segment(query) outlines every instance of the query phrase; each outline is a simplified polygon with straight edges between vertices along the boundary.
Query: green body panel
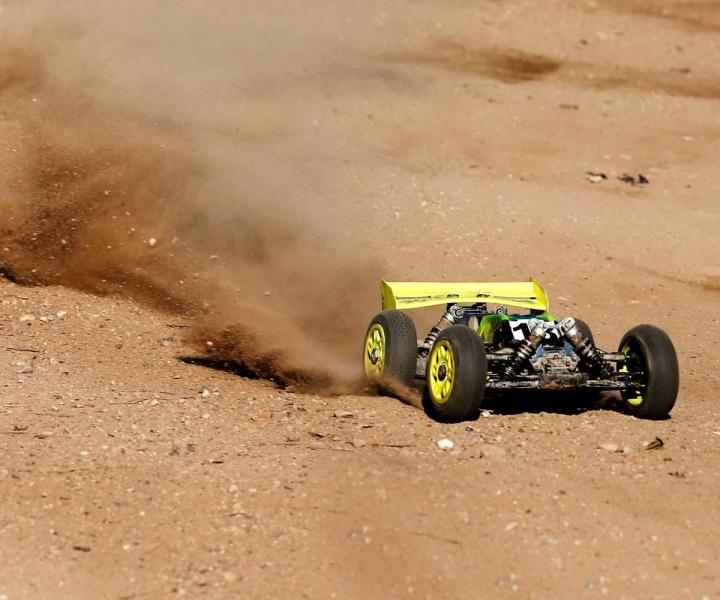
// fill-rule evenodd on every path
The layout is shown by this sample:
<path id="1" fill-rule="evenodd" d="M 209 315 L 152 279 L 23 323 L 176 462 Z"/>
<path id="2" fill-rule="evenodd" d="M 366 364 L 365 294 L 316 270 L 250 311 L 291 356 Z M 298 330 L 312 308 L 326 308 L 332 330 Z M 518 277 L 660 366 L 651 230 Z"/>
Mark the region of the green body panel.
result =
<path id="1" fill-rule="evenodd" d="M 478 333 L 485 344 L 489 344 L 493 341 L 495 332 L 502 321 L 510 320 L 509 315 L 497 314 L 484 315 L 479 323 Z"/>

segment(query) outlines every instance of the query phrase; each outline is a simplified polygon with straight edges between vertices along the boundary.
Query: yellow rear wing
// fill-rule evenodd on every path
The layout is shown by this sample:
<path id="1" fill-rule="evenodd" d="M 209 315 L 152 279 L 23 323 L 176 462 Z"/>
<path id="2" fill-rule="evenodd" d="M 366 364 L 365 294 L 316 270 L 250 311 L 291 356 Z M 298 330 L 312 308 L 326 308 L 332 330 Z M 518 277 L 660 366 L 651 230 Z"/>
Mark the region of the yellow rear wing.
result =
<path id="1" fill-rule="evenodd" d="M 549 301 L 546 293 L 537 281 L 531 278 L 528 282 L 453 283 L 435 282 L 389 282 L 381 281 L 383 309 L 407 309 L 455 303 L 485 303 L 507 305 L 545 311 L 549 310 Z"/>

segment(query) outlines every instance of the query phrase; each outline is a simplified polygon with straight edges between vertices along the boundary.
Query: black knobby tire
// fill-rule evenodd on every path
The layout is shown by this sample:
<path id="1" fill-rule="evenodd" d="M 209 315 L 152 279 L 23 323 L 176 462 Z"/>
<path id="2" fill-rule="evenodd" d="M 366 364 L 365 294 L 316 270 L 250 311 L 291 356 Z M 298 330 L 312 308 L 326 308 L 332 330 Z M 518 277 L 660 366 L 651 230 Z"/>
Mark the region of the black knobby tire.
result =
<path id="1" fill-rule="evenodd" d="M 415 325 L 411 318 L 404 312 L 397 310 L 386 310 L 376 315 L 371 322 L 366 333 L 366 343 L 367 337 L 375 325 L 379 325 L 383 330 L 385 338 L 385 347 L 384 366 L 381 376 L 373 376 L 366 372 L 366 376 L 377 381 L 384 380 L 394 380 L 410 387 L 414 382 L 417 365 L 417 341 Z M 365 344 L 362 352 L 367 352 Z"/>
<path id="2" fill-rule="evenodd" d="M 439 420 L 455 422 L 470 419 L 476 415 L 482 403 L 487 379 L 487 361 L 484 343 L 477 332 L 463 325 L 454 325 L 443 330 L 436 340 L 428 356 L 426 372 L 428 406 Z M 432 374 L 434 353 L 442 347 L 450 349 L 454 363 L 454 379 L 449 395 L 445 401 L 440 403 L 433 393 L 431 379 L 438 376 Z"/>
<path id="3" fill-rule="evenodd" d="M 657 419 L 666 417 L 674 406 L 679 388 L 679 369 L 676 351 L 669 337 L 663 330 L 651 325 L 643 324 L 635 327 L 626 333 L 619 345 L 619 352 L 625 351 L 628 357 L 626 365 L 630 371 L 641 370 L 645 375 L 645 389 L 640 393 L 641 402 L 635 404 L 631 400 L 637 395 L 623 393 L 626 407 L 631 413 L 640 418 Z"/>
<path id="4" fill-rule="evenodd" d="M 589 339 L 594 345 L 595 343 L 593 334 L 591 329 L 588 324 L 584 321 L 580 319 L 575 319 L 575 322 L 578 329 L 583 336 Z"/>

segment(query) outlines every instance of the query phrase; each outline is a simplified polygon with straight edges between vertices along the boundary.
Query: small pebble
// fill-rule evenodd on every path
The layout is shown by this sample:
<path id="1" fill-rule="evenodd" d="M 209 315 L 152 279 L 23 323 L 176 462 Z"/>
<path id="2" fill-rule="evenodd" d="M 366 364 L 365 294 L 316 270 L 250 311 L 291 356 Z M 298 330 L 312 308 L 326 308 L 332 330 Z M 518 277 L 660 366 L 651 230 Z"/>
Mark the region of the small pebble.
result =
<path id="1" fill-rule="evenodd" d="M 454 448 L 454 441 L 453 443 L 450 439 L 444 438 L 437 441 L 437 446 L 442 450 L 450 450 Z"/>
<path id="2" fill-rule="evenodd" d="M 22 360 L 18 360 L 15 364 L 17 368 L 16 372 L 19 374 L 28 374 L 33 373 L 33 367 L 31 362 L 26 361 Z"/>
<path id="3" fill-rule="evenodd" d="M 643 444 L 643 448 L 646 450 L 658 449 L 663 447 L 664 443 L 662 439 L 656 436 L 654 440 L 648 441 Z"/>

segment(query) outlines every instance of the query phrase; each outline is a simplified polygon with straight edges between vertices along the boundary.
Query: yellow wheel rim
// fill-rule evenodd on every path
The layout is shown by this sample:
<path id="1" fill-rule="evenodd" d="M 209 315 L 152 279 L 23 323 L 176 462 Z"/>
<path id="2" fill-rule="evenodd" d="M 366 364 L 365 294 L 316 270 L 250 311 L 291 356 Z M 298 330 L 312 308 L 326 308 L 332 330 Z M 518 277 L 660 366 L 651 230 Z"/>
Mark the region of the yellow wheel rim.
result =
<path id="1" fill-rule="evenodd" d="M 385 365 L 386 349 L 386 342 L 385 333 L 381 325 L 375 323 L 369 328 L 365 341 L 364 364 L 364 371 L 367 377 L 372 378 L 379 378 L 383 373 Z"/>
<path id="2" fill-rule="evenodd" d="M 449 399 L 452 392 L 455 379 L 455 367 L 453 353 L 450 343 L 446 340 L 439 340 L 433 347 L 429 359 L 429 364 L 428 383 L 431 397 L 434 403 L 439 404 L 445 404 Z"/>
<path id="3" fill-rule="evenodd" d="M 636 397 L 626 397 L 625 399 L 630 405 L 634 406 L 638 406 L 642 403 L 644 399 L 640 392 L 636 390 Z M 626 355 L 630 352 L 630 346 L 626 343 L 621 350 L 622 353 Z M 618 370 L 621 372 L 628 372 L 627 364 L 623 366 L 623 367 Z"/>

